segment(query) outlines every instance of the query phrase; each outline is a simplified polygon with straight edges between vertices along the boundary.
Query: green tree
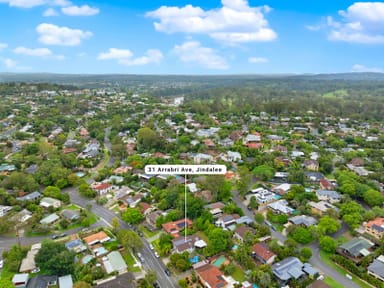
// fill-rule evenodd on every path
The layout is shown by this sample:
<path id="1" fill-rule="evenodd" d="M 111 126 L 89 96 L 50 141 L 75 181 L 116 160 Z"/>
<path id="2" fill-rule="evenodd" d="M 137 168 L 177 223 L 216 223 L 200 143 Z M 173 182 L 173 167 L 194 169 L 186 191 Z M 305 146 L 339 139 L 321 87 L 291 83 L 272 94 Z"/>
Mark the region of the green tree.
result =
<path id="1" fill-rule="evenodd" d="M 308 262 L 309 260 L 312 256 L 312 250 L 308 247 L 303 247 L 300 252 L 300 259 L 304 262 Z"/>
<path id="2" fill-rule="evenodd" d="M 79 186 L 78 190 L 81 196 L 88 198 L 93 198 L 97 195 L 96 191 L 94 191 L 87 183 L 83 183 Z"/>
<path id="3" fill-rule="evenodd" d="M 339 230 L 341 226 L 341 225 L 338 221 L 333 218 L 329 216 L 325 216 L 321 218 L 318 224 L 319 232 L 322 234 L 332 234 Z"/>
<path id="4" fill-rule="evenodd" d="M 290 234 L 291 237 L 297 242 L 303 244 L 308 244 L 313 241 L 313 240 L 311 232 L 307 229 L 303 227 L 295 227 L 295 228 Z"/>
<path id="5" fill-rule="evenodd" d="M 380 192 L 373 189 L 370 189 L 366 191 L 363 196 L 364 201 L 370 206 L 372 207 L 377 206 L 382 206 L 384 202 L 384 197 Z"/>
<path id="6" fill-rule="evenodd" d="M 39 267 L 49 275 L 56 275 L 60 276 L 70 274 L 72 274 L 74 270 L 74 260 L 75 256 L 74 252 L 68 250 L 63 243 L 57 242 L 50 240 L 43 240 L 41 248 L 35 257 L 35 261 L 38 267 Z"/>
<path id="7" fill-rule="evenodd" d="M 73 286 L 73 288 L 92 288 L 92 286 L 88 283 L 84 281 L 77 281 L 79 282 L 75 282 Z"/>
<path id="8" fill-rule="evenodd" d="M 275 170 L 270 166 L 266 165 L 261 165 L 256 167 L 255 167 L 252 172 L 258 178 L 263 181 L 266 181 L 273 178 L 275 174 Z"/>
<path id="9" fill-rule="evenodd" d="M 113 233 L 116 234 L 118 232 L 120 225 L 119 218 L 115 217 L 114 217 L 111 222 L 112 228 L 113 229 Z"/>
<path id="10" fill-rule="evenodd" d="M 133 251 L 135 251 L 139 250 L 143 248 L 143 243 L 141 239 L 138 234 L 134 231 L 130 230 L 119 230 L 117 233 L 117 238 L 118 240 L 124 247 Z"/>
<path id="11" fill-rule="evenodd" d="M 122 215 L 122 219 L 126 222 L 130 224 L 137 224 L 141 222 L 144 218 L 144 217 L 138 209 L 129 207 L 124 211 Z"/>
<path id="12" fill-rule="evenodd" d="M 336 250 L 337 246 L 337 242 L 332 237 L 328 236 L 324 236 L 320 238 L 319 241 L 320 248 L 324 251 L 330 253 L 334 253 Z"/>
<path id="13" fill-rule="evenodd" d="M 161 139 L 159 135 L 149 127 L 143 127 L 145 128 L 140 128 L 137 133 L 137 138 L 138 144 L 142 146 L 143 149 L 145 149 L 149 150 L 153 148 L 159 148 L 161 145 Z"/>

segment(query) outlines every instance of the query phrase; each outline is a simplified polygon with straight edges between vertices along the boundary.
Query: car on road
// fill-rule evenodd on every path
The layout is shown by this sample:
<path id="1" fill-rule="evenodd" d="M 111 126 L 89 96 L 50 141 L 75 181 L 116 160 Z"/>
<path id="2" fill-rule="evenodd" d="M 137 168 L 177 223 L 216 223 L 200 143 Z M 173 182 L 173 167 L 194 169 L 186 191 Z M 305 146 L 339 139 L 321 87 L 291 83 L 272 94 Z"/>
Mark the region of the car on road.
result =
<path id="1" fill-rule="evenodd" d="M 68 236 L 67 235 L 67 233 L 62 233 L 59 235 L 57 236 L 61 238 L 62 237 Z"/>
<path id="2" fill-rule="evenodd" d="M 4 262 L 1 258 L 0 263 L 0 269 L 4 268 L 3 267 Z"/>
<path id="3" fill-rule="evenodd" d="M 153 283 L 153 287 L 156 288 L 161 288 L 160 284 L 156 281 L 156 282 Z"/>
<path id="4" fill-rule="evenodd" d="M 51 239 L 57 239 L 59 236 L 55 234 L 51 236 Z"/>
<path id="5" fill-rule="evenodd" d="M 165 269 L 164 271 L 166 275 L 170 277 L 171 275 L 171 273 L 169 269 Z"/>
<path id="6" fill-rule="evenodd" d="M 141 262 L 144 262 L 145 260 L 143 256 L 139 251 L 137 254 L 137 255 Z"/>
<path id="7" fill-rule="evenodd" d="M 156 258 L 159 258 L 160 257 L 157 251 L 154 252 Z"/>
<path id="8" fill-rule="evenodd" d="M 149 244 L 150 249 L 153 250 L 154 250 L 154 246 L 151 244 Z"/>

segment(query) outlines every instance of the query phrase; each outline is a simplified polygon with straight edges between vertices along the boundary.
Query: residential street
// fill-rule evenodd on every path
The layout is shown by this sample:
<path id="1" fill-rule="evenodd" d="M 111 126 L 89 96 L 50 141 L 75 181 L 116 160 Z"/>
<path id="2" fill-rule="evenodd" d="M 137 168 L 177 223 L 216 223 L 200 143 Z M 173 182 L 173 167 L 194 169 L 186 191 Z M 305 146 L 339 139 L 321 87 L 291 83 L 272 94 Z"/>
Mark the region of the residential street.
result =
<path id="1" fill-rule="evenodd" d="M 340 274 L 340 273 L 324 263 L 321 259 L 319 254 L 320 250 L 317 241 L 308 246 L 312 251 L 312 257 L 309 262 L 315 267 L 319 269 L 321 272 L 330 277 L 345 287 L 352 288 L 359 288 L 360 286 L 345 277 L 345 275 Z M 249 211 L 242 201 L 236 190 L 233 194 L 233 200 L 237 206 L 241 208 L 245 214 L 252 219 L 254 219 L 254 215 L 252 211 Z M 271 233 L 272 237 L 276 239 L 282 243 L 286 240 L 286 236 L 279 232 L 271 229 Z M 346 231 L 339 231 L 338 234 L 344 233 Z M 346 226 L 343 226 L 340 230 L 346 229 Z"/>

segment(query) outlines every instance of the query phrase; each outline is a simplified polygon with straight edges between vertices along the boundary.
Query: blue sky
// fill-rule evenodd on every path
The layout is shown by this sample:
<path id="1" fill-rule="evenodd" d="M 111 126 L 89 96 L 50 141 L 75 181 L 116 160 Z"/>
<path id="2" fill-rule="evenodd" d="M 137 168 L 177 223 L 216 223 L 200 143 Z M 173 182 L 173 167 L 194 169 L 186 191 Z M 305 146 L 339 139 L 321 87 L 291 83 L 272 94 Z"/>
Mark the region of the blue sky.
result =
<path id="1" fill-rule="evenodd" d="M 333 1 L 329 0 L 186 0 L 117 0 L 104 1 L 52 0 L 0 0 L 0 72 L 99 73 L 154 74 L 246 74 L 301 73 L 384 72 L 384 2 L 358 2 L 342 0 Z"/>

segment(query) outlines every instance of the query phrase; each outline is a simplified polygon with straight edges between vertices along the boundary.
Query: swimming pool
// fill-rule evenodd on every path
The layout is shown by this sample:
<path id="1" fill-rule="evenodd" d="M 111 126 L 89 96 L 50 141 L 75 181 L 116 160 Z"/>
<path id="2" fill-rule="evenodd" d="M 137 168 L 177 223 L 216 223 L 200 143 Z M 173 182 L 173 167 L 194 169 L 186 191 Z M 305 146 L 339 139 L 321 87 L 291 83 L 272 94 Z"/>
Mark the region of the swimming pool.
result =
<path id="1" fill-rule="evenodd" d="M 85 255 L 82 259 L 82 261 L 81 259 L 82 264 L 86 264 L 90 262 L 93 258 L 93 256 L 91 255 Z"/>
<path id="2" fill-rule="evenodd" d="M 227 261 L 227 258 L 224 256 L 219 256 L 212 264 L 217 267 L 219 267 Z"/>

